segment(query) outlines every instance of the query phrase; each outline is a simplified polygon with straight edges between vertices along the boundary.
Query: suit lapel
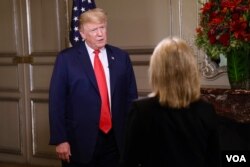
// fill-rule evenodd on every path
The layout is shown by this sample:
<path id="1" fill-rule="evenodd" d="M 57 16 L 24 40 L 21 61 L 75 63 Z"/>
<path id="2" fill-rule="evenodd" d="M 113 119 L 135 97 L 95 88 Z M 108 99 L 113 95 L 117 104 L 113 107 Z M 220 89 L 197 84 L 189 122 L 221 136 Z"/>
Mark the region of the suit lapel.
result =
<path id="1" fill-rule="evenodd" d="M 90 81 L 95 88 L 98 93 L 99 93 L 98 87 L 94 72 L 93 67 L 91 63 L 91 61 L 85 45 L 84 42 L 83 43 L 79 45 L 78 54 L 79 52 L 78 56 L 81 62 L 83 62 L 83 66 L 84 70 Z"/>
<path id="2" fill-rule="evenodd" d="M 115 81 L 116 76 L 115 78 L 115 72 L 114 67 L 116 59 L 116 56 L 108 45 L 106 45 L 106 48 L 108 60 L 109 65 L 110 81 L 111 96 L 111 98 L 114 92 L 115 84 L 116 79 Z"/>

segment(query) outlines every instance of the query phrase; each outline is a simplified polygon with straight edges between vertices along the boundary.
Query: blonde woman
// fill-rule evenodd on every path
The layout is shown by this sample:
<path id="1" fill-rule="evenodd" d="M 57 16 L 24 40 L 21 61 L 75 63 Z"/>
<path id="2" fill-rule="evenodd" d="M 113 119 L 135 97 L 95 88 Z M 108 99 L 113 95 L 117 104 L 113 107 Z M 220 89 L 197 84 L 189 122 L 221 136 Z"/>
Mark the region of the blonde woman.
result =
<path id="1" fill-rule="evenodd" d="M 166 38 L 157 45 L 150 60 L 149 74 L 150 82 L 153 91 L 152 96 L 134 101 L 129 115 L 128 124 L 126 135 L 125 150 L 123 158 L 124 164 L 127 167 L 141 166 L 152 167 L 163 167 L 167 166 L 176 167 L 203 167 L 208 166 L 214 167 L 219 166 L 219 140 L 217 128 L 216 114 L 212 105 L 200 99 L 200 83 L 199 72 L 197 66 L 196 59 L 191 49 L 186 42 L 178 38 Z"/>

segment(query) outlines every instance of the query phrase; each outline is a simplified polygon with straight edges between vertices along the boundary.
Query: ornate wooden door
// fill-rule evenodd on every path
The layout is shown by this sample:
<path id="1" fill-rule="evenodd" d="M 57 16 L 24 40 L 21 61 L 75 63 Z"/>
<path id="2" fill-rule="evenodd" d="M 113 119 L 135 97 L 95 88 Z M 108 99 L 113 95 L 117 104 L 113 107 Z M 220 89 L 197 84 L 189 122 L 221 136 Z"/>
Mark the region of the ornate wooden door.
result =
<path id="1" fill-rule="evenodd" d="M 46 165 L 55 165 L 59 163 L 55 158 L 55 152 L 54 147 L 48 145 L 49 141 L 48 104 L 48 93 L 50 78 L 55 58 L 58 52 L 67 46 L 68 41 L 67 33 L 68 35 L 67 21 L 68 13 L 67 0 L 0 0 L 0 34 L 1 38 L 0 43 L 0 132 L 0 161 L 5 161 Z"/>

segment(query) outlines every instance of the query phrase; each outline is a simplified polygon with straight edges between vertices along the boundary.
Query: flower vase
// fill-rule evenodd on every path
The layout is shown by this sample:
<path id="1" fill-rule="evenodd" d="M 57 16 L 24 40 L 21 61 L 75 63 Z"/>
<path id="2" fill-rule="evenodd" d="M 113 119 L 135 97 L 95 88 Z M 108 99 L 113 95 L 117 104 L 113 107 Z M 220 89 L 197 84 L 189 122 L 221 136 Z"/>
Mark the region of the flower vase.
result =
<path id="1" fill-rule="evenodd" d="M 249 49 L 245 48 L 241 48 L 237 49 L 232 49 L 227 55 L 227 69 L 228 77 L 231 88 L 232 89 L 241 89 L 250 90 L 250 53 Z"/>

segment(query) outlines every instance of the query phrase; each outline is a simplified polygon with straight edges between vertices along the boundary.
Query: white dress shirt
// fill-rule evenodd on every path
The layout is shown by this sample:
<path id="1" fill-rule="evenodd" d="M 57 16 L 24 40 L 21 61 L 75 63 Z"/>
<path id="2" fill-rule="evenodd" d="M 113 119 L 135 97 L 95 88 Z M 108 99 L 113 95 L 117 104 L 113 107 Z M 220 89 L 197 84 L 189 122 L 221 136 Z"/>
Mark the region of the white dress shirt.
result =
<path id="1" fill-rule="evenodd" d="M 100 48 L 99 58 L 102 64 L 104 70 L 107 86 L 109 99 L 110 107 L 110 112 L 111 110 L 111 98 L 110 93 L 111 95 L 110 90 L 110 78 L 109 67 L 107 55 L 106 48 L 102 48 L 101 50 Z M 95 57 L 94 50 L 90 47 L 88 46 L 86 42 L 85 43 L 92 65 L 94 69 L 94 55 Z"/>

